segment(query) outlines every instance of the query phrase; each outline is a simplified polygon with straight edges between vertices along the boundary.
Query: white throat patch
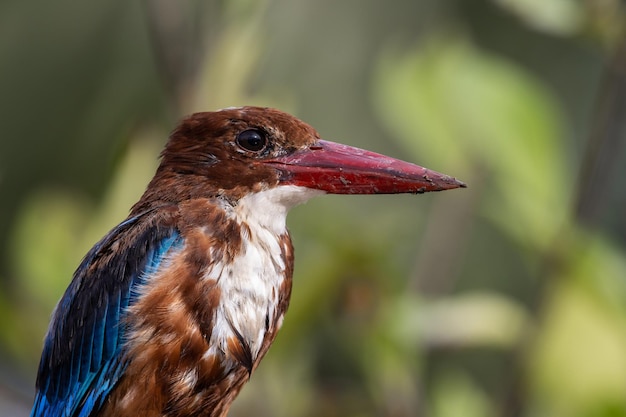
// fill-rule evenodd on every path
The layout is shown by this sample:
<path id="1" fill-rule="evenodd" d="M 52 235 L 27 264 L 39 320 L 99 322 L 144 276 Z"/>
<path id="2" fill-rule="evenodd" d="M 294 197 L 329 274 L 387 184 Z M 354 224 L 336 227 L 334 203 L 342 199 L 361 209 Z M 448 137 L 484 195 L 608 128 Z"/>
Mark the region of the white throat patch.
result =
<path id="1" fill-rule="evenodd" d="M 238 220 L 247 224 L 251 227 L 257 225 L 279 235 L 286 232 L 286 217 L 289 210 L 295 206 L 303 203 L 316 196 L 325 194 L 325 192 L 304 187 L 289 185 L 284 186 L 279 186 L 266 190 L 248 195 L 240 199 L 238 204 L 235 208 L 235 212 Z"/>

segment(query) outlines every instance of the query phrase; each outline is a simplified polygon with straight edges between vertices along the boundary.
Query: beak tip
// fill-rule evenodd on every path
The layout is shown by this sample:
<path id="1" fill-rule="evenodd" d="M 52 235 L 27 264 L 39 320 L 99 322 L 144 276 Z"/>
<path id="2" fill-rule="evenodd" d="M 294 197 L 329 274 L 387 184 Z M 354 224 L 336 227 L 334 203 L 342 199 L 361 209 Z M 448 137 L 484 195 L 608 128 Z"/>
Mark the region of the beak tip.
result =
<path id="1" fill-rule="evenodd" d="M 455 182 L 458 186 L 458 188 L 467 188 L 467 184 L 461 181 L 456 179 L 457 178 L 453 178 L 454 184 Z"/>
<path id="2" fill-rule="evenodd" d="M 453 177 L 442 174 L 438 181 L 440 187 L 439 190 L 440 191 L 459 188 L 467 188 L 467 184 Z"/>

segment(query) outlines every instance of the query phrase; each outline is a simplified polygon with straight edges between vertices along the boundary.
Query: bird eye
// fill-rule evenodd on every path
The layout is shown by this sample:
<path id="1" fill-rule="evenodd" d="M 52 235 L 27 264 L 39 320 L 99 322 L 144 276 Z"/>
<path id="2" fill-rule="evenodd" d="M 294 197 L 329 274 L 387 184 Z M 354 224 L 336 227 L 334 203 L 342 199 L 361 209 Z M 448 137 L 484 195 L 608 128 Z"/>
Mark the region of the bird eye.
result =
<path id="1" fill-rule="evenodd" d="M 236 141 L 239 146 L 245 150 L 254 152 L 258 152 L 262 150 L 266 147 L 267 143 L 267 139 L 265 133 L 261 131 L 252 129 L 250 130 L 246 130 L 242 132 L 237 136 Z"/>

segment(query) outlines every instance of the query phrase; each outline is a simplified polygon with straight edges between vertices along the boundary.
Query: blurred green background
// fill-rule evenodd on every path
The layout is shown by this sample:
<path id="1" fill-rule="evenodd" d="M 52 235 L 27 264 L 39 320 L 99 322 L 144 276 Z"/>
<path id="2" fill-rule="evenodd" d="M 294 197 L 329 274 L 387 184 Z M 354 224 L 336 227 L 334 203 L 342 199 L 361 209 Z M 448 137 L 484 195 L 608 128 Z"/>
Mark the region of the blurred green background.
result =
<path id="1" fill-rule="evenodd" d="M 469 184 L 469 189 L 417 196 L 322 197 L 294 210 L 288 219 L 297 253 L 292 304 L 277 342 L 233 406 L 230 416 L 260 416 L 607 417 L 626 416 L 626 78 L 625 5 L 618 0 L 377 0 L 68 1 L 2 0 L 0 12 L 0 416 L 26 416 L 29 410 L 42 340 L 52 310 L 84 253 L 105 233 L 123 219 L 153 174 L 160 149 L 179 118 L 192 112 L 246 104 L 279 107 L 314 125 L 324 138 L 386 153 L 460 178 Z"/>

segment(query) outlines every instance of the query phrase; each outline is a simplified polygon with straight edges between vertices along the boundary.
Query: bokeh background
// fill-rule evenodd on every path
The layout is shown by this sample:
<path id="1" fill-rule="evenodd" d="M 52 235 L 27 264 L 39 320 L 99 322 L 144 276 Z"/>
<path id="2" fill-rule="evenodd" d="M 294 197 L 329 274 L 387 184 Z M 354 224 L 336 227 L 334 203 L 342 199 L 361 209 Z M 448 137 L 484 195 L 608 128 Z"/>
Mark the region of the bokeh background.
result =
<path id="1" fill-rule="evenodd" d="M 620 0 L 374 0 L 70 1 L 2 0 L 0 10 L 0 416 L 26 416 L 32 400 L 36 368 L 49 316 L 82 256 L 105 233 L 123 219 L 153 174 L 160 149 L 179 118 L 192 112 L 247 104 L 279 107 L 314 125 L 324 138 L 386 153 L 460 178 L 469 184 L 469 189 L 417 196 L 326 196 L 294 209 L 289 219 L 297 256 L 292 305 L 278 340 L 233 407 L 230 416 L 260 416 L 607 417 L 626 416 L 626 79 L 625 6 Z"/>

